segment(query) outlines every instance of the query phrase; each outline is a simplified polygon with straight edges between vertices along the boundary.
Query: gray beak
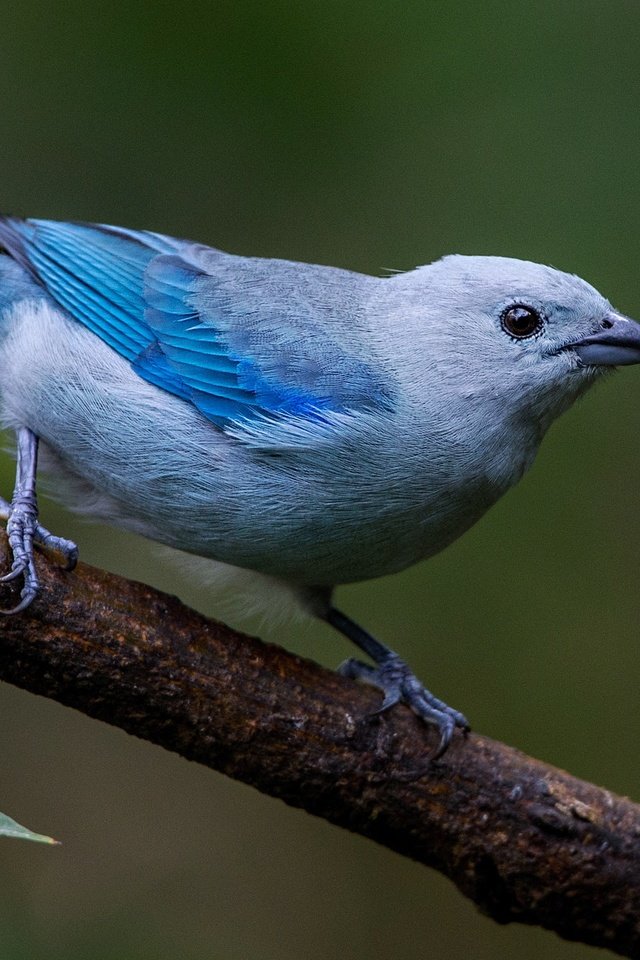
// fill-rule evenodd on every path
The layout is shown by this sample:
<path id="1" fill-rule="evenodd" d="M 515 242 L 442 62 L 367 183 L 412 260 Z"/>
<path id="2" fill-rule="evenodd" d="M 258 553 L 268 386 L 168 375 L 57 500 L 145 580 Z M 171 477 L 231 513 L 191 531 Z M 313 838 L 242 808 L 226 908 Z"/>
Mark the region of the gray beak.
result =
<path id="1" fill-rule="evenodd" d="M 571 345 L 583 365 L 595 365 L 616 366 L 640 363 L 640 323 L 616 313 L 610 313 L 603 324 L 603 328 L 597 333 L 587 337 Z"/>

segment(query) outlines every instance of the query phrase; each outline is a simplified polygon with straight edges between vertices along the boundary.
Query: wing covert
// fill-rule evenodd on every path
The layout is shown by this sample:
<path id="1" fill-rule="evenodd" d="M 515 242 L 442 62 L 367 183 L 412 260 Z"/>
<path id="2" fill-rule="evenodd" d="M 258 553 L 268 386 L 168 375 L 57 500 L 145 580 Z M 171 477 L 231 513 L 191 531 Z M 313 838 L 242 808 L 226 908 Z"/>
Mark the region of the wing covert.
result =
<path id="1" fill-rule="evenodd" d="M 389 400 L 384 379 L 373 363 L 353 355 L 352 338 L 356 344 L 363 285 L 374 279 L 331 268 L 236 256 L 157 234 L 98 225 L 1 218 L 0 245 L 23 265 L 64 309 L 126 359 L 141 378 L 192 403 L 207 418 L 220 427 L 250 419 L 289 415 L 322 418 L 322 411 L 386 405 Z"/>

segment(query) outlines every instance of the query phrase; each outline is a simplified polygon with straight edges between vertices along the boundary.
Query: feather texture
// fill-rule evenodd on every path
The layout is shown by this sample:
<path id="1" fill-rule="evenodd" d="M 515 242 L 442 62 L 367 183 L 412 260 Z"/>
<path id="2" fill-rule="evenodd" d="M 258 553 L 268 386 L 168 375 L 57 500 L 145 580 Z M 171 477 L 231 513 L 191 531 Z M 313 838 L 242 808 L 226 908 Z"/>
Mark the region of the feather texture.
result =
<path id="1" fill-rule="evenodd" d="M 300 302 L 302 317 L 294 314 L 300 279 L 288 263 L 263 261 L 232 256 L 156 234 L 103 226 L 0 218 L 0 243 L 45 289 L 58 304 L 128 361 L 143 379 L 191 403 L 208 419 L 222 428 L 233 422 L 290 414 L 321 419 L 323 410 L 339 411 L 389 402 L 389 393 L 380 371 L 325 334 L 320 340 L 312 322 L 313 298 L 333 292 L 322 284 L 308 285 L 308 299 Z M 262 296 L 256 311 L 256 291 L 267 276 L 280 310 Z M 344 276 L 359 284 L 358 275 L 337 271 L 344 286 Z M 345 292 L 341 289 L 335 306 L 338 311 Z"/>
<path id="2" fill-rule="evenodd" d="M 313 588 L 388 574 L 438 552 L 473 524 L 530 466 L 547 426 L 598 376 L 566 346 L 606 325 L 612 306 L 586 282 L 542 265 L 492 257 L 454 257 L 382 280 L 334 268 L 231 255 L 181 240 L 110 227 L 1 219 L 0 303 L 0 411 L 5 425 L 32 429 L 63 473 L 72 502 L 92 514 L 188 552 Z M 518 340 L 506 333 L 501 322 L 506 303 L 529 303 L 546 319 L 538 336 Z"/>

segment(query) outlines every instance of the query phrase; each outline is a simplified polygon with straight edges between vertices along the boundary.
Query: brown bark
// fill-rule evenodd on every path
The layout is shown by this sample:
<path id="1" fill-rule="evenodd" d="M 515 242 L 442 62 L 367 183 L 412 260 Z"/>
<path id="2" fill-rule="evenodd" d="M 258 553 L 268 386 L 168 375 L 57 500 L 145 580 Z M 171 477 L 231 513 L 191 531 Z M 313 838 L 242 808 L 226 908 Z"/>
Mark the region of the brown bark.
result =
<path id="1" fill-rule="evenodd" d="M 437 763 L 429 760 L 436 736 L 402 706 L 372 720 L 370 714 L 379 704 L 379 694 L 298 657 L 205 618 L 158 591 L 85 566 L 68 575 L 41 557 L 37 558 L 43 593 L 24 614 L 1 619 L 0 678 L 61 702 L 206 765 L 444 872 L 481 910 L 500 922 L 516 921 L 543 926 L 567 938 L 606 947 L 627 957 L 640 957 L 640 807 L 481 735 L 457 736 L 448 752 Z M 0 540 L 0 568 L 7 568 L 6 540 Z M 4 607 L 11 601 L 12 590 L 7 586 L 1 596 Z"/>

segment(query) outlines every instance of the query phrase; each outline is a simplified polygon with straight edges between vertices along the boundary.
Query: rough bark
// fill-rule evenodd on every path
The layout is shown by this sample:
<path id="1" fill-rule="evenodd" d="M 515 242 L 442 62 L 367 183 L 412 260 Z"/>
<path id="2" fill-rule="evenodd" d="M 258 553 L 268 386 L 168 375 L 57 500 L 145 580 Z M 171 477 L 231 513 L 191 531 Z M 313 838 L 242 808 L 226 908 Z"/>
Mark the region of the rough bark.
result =
<path id="1" fill-rule="evenodd" d="M 210 767 L 442 871 L 487 914 L 502 923 L 513 921 L 544 926 L 566 938 L 606 947 L 625 956 L 640 957 L 640 806 L 480 735 L 456 736 L 450 750 L 437 763 L 429 760 L 436 736 L 402 706 L 374 720 L 370 715 L 379 703 L 379 694 L 272 645 L 238 633 L 183 606 L 176 598 L 83 565 L 71 575 L 39 556 L 42 594 L 23 615 L 1 618 L 0 678 L 65 704 Z M 6 541 L 0 540 L 0 568 L 7 569 Z M 0 597 L 5 607 L 12 600 L 12 589 L 6 586 Z"/>

